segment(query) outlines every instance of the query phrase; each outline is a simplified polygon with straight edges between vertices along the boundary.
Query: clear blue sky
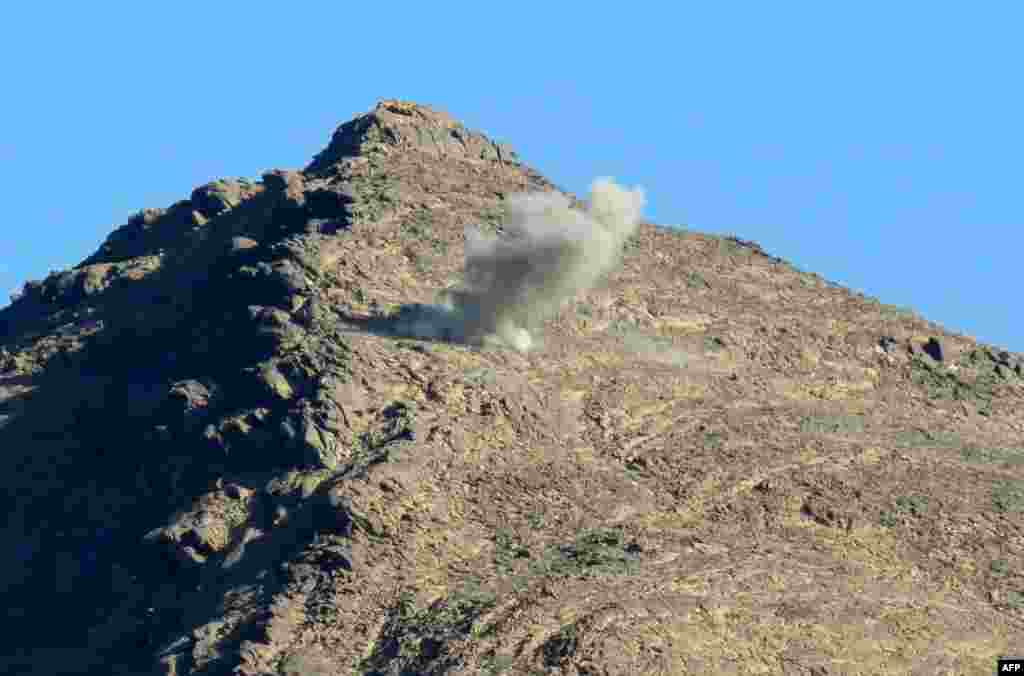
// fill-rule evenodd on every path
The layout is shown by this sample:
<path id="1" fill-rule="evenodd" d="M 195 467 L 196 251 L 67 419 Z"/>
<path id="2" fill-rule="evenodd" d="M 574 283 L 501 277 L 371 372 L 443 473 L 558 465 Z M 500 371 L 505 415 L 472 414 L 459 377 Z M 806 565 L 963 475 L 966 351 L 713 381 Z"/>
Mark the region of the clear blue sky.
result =
<path id="1" fill-rule="evenodd" d="M 6 208 L 0 231 L 0 294 L 81 260 L 136 209 L 168 205 L 204 182 L 225 176 L 253 176 L 269 168 L 301 168 L 326 144 L 335 126 L 388 97 L 428 103 L 515 147 L 527 162 L 567 189 L 583 194 L 593 177 L 606 174 L 648 189 L 650 220 L 751 239 L 802 268 L 996 345 L 1024 352 L 1024 206 L 1024 117 L 1020 77 L 1024 56 L 1020 3 L 785 3 L 565 2 L 463 3 L 325 2 L 14 3 L 5 10 L 0 45 L 5 105 L 0 106 L 0 189 Z"/>

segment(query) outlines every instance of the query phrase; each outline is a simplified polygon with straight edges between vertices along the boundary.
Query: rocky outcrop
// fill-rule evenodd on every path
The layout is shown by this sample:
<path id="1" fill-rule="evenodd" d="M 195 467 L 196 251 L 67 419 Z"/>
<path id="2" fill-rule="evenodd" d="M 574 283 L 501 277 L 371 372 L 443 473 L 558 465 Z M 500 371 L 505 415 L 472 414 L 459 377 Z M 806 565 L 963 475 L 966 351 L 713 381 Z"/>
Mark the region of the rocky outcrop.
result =
<path id="1" fill-rule="evenodd" d="M 422 152 L 443 160 L 456 156 L 473 160 L 518 163 L 518 156 L 508 145 L 492 141 L 482 134 L 469 130 L 446 114 L 422 105 L 398 100 L 386 100 L 378 103 L 374 110 L 341 125 L 335 132 L 327 148 L 315 157 L 313 161 L 304 171 L 309 174 L 318 175 L 331 171 L 343 158 L 370 155 L 376 152 Z"/>

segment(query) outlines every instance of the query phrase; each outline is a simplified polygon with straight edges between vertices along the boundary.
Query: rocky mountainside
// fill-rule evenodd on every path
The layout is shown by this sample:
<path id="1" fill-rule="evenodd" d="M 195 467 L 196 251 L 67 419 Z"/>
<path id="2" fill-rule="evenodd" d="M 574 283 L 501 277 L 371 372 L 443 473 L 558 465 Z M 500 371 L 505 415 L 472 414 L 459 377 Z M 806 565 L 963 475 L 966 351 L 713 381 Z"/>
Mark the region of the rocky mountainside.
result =
<path id="1" fill-rule="evenodd" d="M 559 190 L 502 145 L 423 105 L 386 100 L 338 128 L 326 149 L 301 171 L 271 171 L 257 180 L 216 180 L 169 207 L 140 211 L 79 265 L 32 283 L 0 316 L 0 459 L 5 480 L 2 581 L 6 614 L 0 660 L 2 674 L 320 675 L 509 674 L 991 674 L 998 656 L 1024 652 L 1024 360 L 802 271 L 749 242 L 645 224 L 626 243 L 621 265 L 542 324 L 539 345 L 528 351 L 407 335 L 402 327 L 462 280 L 467 225 L 503 234 L 505 198 L 513 193 Z"/>

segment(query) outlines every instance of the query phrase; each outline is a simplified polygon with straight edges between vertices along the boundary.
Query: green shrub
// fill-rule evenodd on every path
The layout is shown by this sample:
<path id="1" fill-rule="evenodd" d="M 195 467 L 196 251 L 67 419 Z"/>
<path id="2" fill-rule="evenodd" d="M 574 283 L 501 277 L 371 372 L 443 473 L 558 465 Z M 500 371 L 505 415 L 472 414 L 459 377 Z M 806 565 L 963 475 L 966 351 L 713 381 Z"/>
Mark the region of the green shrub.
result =
<path id="1" fill-rule="evenodd" d="M 994 508 L 999 512 L 1003 513 L 1024 511 L 1024 481 L 1015 480 L 1008 480 L 1000 483 L 994 488 L 992 497 Z"/>
<path id="2" fill-rule="evenodd" d="M 1006 576 L 1010 571 L 1009 562 L 1005 559 L 997 559 L 990 562 L 990 570 L 993 576 L 1000 577 Z"/>
<path id="3" fill-rule="evenodd" d="M 965 461 L 969 462 L 978 463 L 1012 464 L 1015 465 L 1024 464 L 1024 448 L 990 448 L 969 447 L 962 449 L 962 455 Z"/>
<path id="4" fill-rule="evenodd" d="M 863 416 L 853 415 L 827 415 L 823 416 L 809 416 L 802 419 L 800 423 L 800 429 L 802 433 L 821 434 L 849 434 L 863 432 L 865 428 Z"/>
<path id="5" fill-rule="evenodd" d="M 690 271 L 686 277 L 686 283 L 689 289 L 703 289 L 710 288 L 710 284 L 706 280 L 701 274 L 695 271 Z"/>
<path id="6" fill-rule="evenodd" d="M 916 516 L 921 516 L 926 512 L 929 500 L 927 496 L 919 495 L 912 495 L 908 496 L 901 496 L 895 499 L 895 503 L 897 511 L 910 514 Z"/>

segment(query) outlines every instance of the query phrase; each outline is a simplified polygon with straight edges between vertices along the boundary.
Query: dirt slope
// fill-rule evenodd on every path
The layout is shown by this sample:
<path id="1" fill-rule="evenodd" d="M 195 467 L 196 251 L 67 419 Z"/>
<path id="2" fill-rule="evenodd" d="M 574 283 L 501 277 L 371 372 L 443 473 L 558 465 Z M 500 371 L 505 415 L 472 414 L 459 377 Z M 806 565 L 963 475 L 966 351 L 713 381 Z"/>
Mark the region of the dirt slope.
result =
<path id="1" fill-rule="evenodd" d="M 991 674 L 997 656 L 1024 652 L 1024 357 L 998 350 L 794 268 L 749 242 L 645 224 L 628 245 L 622 267 L 543 326 L 543 348 L 531 352 L 415 340 L 394 333 L 401 319 L 460 280 L 465 225 L 499 228 L 503 195 L 556 188 L 502 146 L 425 106 L 389 100 L 342 126 L 307 169 L 208 184 L 169 208 L 142 211 L 79 266 L 27 285 L 22 298 L 0 313 L 0 447 L 5 479 L 2 586 L 6 611 L 0 671 L 10 674 L 366 674 Z"/>

